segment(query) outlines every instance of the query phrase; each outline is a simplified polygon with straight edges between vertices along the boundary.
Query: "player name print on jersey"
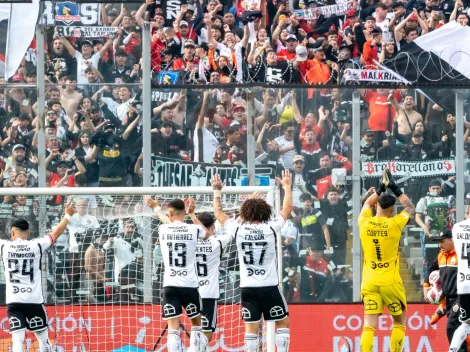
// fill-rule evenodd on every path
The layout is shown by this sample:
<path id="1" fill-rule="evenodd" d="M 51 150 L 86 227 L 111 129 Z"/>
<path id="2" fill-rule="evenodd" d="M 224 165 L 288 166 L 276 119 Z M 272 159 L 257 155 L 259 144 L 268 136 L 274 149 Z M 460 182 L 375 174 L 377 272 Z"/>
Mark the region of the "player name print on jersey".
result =
<path id="1" fill-rule="evenodd" d="M 219 280 L 219 271 L 222 254 L 224 249 L 231 239 L 231 236 L 225 235 L 221 235 L 217 236 L 211 236 L 206 240 L 198 242 L 196 252 L 197 250 L 196 259 L 197 273 L 199 281 L 199 292 L 202 299 L 218 299 L 220 295 Z"/>
<path id="2" fill-rule="evenodd" d="M 470 220 L 466 220 L 462 222 L 454 225 L 453 230 L 453 237 L 454 245 L 458 260 L 458 266 L 457 289 L 458 294 L 470 294 L 470 262 L 469 258 L 470 254 Z"/>
<path id="3" fill-rule="evenodd" d="M 198 287 L 198 277 L 195 269 L 197 240 L 205 237 L 205 230 L 199 225 L 188 224 L 180 222 L 161 225 L 159 231 L 160 243 L 165 269 L 163 282 L 165 287 L 171 286 L 174 287 L 185 287 L 194 288 Z"/>
<path id="4" fill-rule="evenodd" d="M 52 245 L 52 240 L 50 236 L 44 237 L 29 241 L 19 239 L 12 241 L 0 240 L 0 248 L 3 266 L 5 270 L 6 288 L 6 303 L 32 303 L 43 304 L 43 297 L 41 283 L 41 260 L 43 253 Z"/>
<path id="5" fill-rule="evenodd" d="M 240 266 L 240 287 L 259 287 L 274 286 L 278 285 L 276 245 L 276 237 L 286 222 L 281 216 L 275 219 L 264 223 L 254 224 L 242 223 L 241 225 L 232 219 L 225 223 L 225 229 L 227 234 L 235 233 Z"/>

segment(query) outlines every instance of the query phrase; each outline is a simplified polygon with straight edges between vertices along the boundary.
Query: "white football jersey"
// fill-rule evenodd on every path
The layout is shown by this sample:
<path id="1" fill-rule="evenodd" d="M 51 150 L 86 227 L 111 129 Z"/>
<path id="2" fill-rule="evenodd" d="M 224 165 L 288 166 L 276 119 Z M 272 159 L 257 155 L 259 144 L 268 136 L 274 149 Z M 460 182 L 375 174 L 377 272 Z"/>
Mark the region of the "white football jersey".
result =
<path id="1" fill-rule="evenodd" d="M 454 245 L 458 260 L 457 294 L 470 294 L 470 262 L 469 258 L 470 252 L 470 220 L 465 220 L 454 225 L 452 231 Z"/>
<path id="2" fill-rule="evenodd" d="M 254 224 L 252 223 L 239 223 L 233 219 L 227 220 L 224 226 L 227 234 L 236 237 L 236 241 L 240 268 L 240 287 L 255 287 L 278 286 L 277 257 L 277 251 L 276 246 L 277 236 L 285 224 L 285 220 L 281 215 L 275 219 L 267 222 Z"/>
<path id="3" fill-rule="evenodd" d="M 3 265 L 5 270 L 6 286 L 6 303 L 29 303 L 40 304 L 44 303 L 42 288 L 41 271 L 41 260 L 44 253 L 53 243 L 52 235 L 48 235 L 43 237 L 32 240 L 25 240 L 17 239 L 13 241 L 0 240 L 0 249 Z"/>
<path id="4" fill-rule="evenodd" d="M 160 245 L 164 263 L 164 272 L 163 287 L 183 287 L 196 288 L 199 286 L 196 268 L 196 249 L 198 240 L 203 238 L 207 235 L 204 229 L 201 225 L 188 224 L 177 221 L 167 224 L 160 225 L 159 230 Z"/>
<path id="5" fill-rule="evenodd" d="M 215 237 L 211 235 L 207 240 L 198 242 L 196 251 L 197 273 L 199 281 L 199 292 L 202 298 L 218 299 L 220 295 L 219 286 L 219 269 L 222 255 L 225 248 L 232 238 L 231 236 L 223 234 Z"/>

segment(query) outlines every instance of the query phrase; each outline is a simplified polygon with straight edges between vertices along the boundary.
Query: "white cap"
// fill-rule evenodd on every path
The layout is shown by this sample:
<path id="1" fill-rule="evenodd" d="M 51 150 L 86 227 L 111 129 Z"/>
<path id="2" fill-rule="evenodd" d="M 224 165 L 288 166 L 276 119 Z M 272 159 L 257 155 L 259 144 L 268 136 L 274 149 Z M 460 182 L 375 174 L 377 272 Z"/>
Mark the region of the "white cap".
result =
<path id="1" fill-rule="evenodd" d="M 307 50 L 304 46 L 300 45 L 299 44 L 296 48 L 296 57 L 297 61 L 302 62 L 307 60 L 308 58 L 308 54 Z"/>

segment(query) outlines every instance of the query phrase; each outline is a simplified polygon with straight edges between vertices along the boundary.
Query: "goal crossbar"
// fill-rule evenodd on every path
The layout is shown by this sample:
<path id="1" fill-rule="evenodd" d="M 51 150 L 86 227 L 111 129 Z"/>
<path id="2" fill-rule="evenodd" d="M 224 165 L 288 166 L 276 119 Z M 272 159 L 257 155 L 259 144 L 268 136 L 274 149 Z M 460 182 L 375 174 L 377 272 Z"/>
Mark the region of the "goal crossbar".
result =
<path id="1" fill-rule="evenodd" d="M 39 196 L 72 195 L 172 195 L 180 193 L 189 194 L 213 194 L 212 187 L 114 187 L 110 188 L 104 187 L 75 187 L 47 188 L 38 187 L 40 188 L 0 188 L 0 195 L 13 196 L 22 195 L 26 196 L 30 195 Z M 222 189 L 222 194 L 251 194 L 255 192 L 268 193 L 275 190 L 275 187 L 267 186 L 227 186 Z"/>

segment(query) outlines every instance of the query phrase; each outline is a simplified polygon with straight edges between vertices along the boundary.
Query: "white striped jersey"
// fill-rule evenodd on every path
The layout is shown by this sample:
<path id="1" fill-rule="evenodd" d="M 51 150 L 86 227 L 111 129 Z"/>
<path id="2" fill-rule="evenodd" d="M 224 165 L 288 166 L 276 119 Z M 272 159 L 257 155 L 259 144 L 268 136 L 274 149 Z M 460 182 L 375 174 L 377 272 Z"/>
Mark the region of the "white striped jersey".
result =
<path id="1" fill-rule="evenodd" d="M 196 251 L 197 271 L 199 283 L 199 293 L 203 299 L 209 298 L 214 299 L 218 299 L 220 295 L 219 284 L 219 271 L 222 255 L 225 248 L 232 238 L 230 235 L 223 234 L 225 235 L 211 236 L 206 240 L 198 242 Z"/>
<path id="2" fill-rule="evenodd" d="M 469 257 L 470 253 L 470 220 L 465 220 L 458 223 L 453 226 L 452 233 L 455 250 L 457 255 L 458 263 L 457 288 L 457 292 L 459 295 L 466 294 L 470 294 L 470 261 Z"/>
<path id="3" fill-rule="evenodd" d="M 277 251 L 276 247 L 277 237 L 285 223 L 285 219 L 281 215 L 276 218 L 265 223 L 239 223 L 235 220 L 231 219 L 225 222 L 224 227 L 227 234 L 235 236 L 236 240 L 240 270 L 240 287 L 259 287 L 274 286 L 278 285 L 277 258 Z"/>
<path id="4" fill-rule="evenodd" d="M 199 286 L 196 268 L 196 249 L 198 240 L 204 238 L 206 235 L 205 229 L 200 225 L 188 224 L 177 221 L 166 224 L 159 225 L 159 239 L 165 269 L 164 272 L 163 287 L 179 287 L 196 288 Z"/>
<path id="5" fill-rule="evenodd" d="M 44 303 L 42 288 L 41 271 L 41 260 L 44 253 L 54 243 L 51 234 L 43 237 L 32 240 L 27 240 L 17 239 L 14 241 L 0 240 L 0 251 L 5 272 L 6 284 L 6 304 L 15 303 L 27 303 L 40 304 Z"/>

